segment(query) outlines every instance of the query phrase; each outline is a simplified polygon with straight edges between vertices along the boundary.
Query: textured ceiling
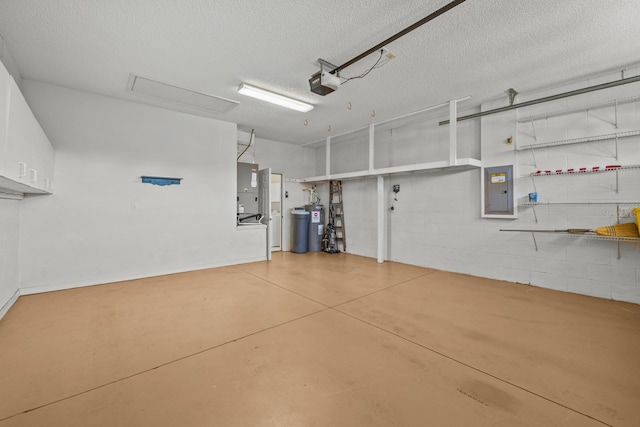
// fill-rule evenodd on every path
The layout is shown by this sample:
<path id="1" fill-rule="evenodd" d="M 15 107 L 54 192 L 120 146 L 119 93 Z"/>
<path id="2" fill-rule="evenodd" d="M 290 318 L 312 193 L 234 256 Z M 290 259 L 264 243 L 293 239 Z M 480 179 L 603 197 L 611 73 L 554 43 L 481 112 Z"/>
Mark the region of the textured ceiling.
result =
<path id="1" fill-rule="evenodd" d="M 327 137 L 329 125 L 333 135 L 466 95 L 474 97 L 464 103 L 466 109 L 504 93 L 509 87 L 524 92 L 611 70 L 618 70 L 640 61 L 640 3 L 636 0 L 469 0 L 387 46 L 397 57 L 365 78 L 345 83 L 338 91 L 323 97 L 310 93 L 307 79 L 319 69 L 316 62 L 319 57 L 339 66 L 446 4 L 451 0 L 266 0 L 0 0 L 0 31 L 22 77 L 115 97 L 146 102 L 125 90 L 131 73 L 240 102 L 238 107 L 217 118 L 238 123 L 241 129 L 255 128 L 258 137 L 301 144 Z M 239 95 L 235 90 L 243 81 L 312 103 L 317 107 L 307 114 L 291 111 Z M 358 75 L 378 59 L 373 54 L 343 71 L 342 76 Z"/>

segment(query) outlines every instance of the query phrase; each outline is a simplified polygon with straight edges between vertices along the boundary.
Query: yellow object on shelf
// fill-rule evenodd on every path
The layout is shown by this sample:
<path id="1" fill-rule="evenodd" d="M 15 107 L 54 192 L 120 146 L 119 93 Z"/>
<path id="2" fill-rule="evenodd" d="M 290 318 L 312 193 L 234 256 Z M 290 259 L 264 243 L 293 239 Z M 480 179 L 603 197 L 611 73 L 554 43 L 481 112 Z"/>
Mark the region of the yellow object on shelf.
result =
<path id="1" fill-rule="evenodd" d="M 639 229 L 637 225 L 633 223 L 625 223 L 621 224 L 617 224 L 612 226 L 605 226 L 597 228 L 594 230 L 596 234 L 604 236 L 629 237 L 640 238 L 640 233 Z"/>
<path id="2" fill-rule="evenodd" d="M 640 234 L 640 207 L 636 207 L 632 209 L 632 212 L 636 219 L 636 224 L 639 232 Z"/>

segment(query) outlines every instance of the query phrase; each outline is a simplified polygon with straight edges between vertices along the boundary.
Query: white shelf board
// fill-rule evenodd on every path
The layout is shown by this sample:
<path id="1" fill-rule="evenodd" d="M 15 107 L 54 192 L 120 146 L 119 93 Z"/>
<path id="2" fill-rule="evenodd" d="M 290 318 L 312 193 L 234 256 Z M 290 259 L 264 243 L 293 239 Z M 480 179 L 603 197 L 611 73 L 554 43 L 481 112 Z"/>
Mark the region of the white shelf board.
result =
<path id="1" fill-rule="evenodd" d="M 0 191 L 5 190 L 10 193 L 39 194 L 51 194 L 51 192 L 32 187 L 26 184 L 19 182 L 14 181 L 10 179 L 0 176 Z"/>
<path id="2" fill-rule="evenodd" d="M 349 172 L 329 175 L 329 179 L 336 180 L 348 179 L 363 178 L 370 176 L 371 176 L 370 172 L 367 170 L 368 171 Z"/>
<path id="3" fill-rule="evenodd" d="M 301 178 L 299 182 L 319 182 L 331 180 L 342 180 L 373 177 L 384 175 L 390 175 L 403 173 L 420 172 L 433 172 L 457 170 L 467 170 L 480 168 L 482 164 L 481 160 L 470 158 L 457 159 L 453 166 L 447 160 L 433 162 L 409 165 L 397 166 L 382 168 L 371 170 L 360 171 L 311 177 Z"/>
<path id="4" fill-rule="evenodd" d="M 315 182 L 321 182 L 330 180 L 328 176 L 324 175 L 325 176 L 317 176 L 302 178 L 295 180 L 298 182 L 306 183 L 306 182 L 310 183 Z"/>

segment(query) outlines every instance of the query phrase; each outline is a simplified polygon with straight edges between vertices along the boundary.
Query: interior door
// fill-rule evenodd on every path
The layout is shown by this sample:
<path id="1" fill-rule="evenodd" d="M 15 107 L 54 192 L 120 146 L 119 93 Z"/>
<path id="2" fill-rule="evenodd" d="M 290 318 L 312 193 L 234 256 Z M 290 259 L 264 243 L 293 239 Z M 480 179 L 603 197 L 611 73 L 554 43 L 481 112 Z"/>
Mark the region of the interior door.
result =
<path id="1" fill-rule="evenodd" d="M 270 235 L 271 209 L 271 171 L 270 167 L 265 169 L 259 170 L 258 174 L 259 200 L 259 213 L 263 216 L 261 222 L 266 225 L 266 258 L 269 262 L 271 259 L 271 239 Z"/>

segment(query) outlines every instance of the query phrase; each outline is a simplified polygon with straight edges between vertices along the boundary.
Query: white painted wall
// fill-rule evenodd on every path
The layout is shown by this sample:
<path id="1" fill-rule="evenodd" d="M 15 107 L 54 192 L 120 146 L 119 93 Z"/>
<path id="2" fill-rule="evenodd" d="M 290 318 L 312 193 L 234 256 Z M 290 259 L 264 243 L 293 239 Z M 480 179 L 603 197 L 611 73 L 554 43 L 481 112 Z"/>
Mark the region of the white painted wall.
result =
<path id="1" fill-rule="evenodd" d="M 256 134 L 254 143 L 238 161 L 252 163 L 258 163 L 261 168 L 271 167 L 273 173 L 280 173 L 290 179 L 308 176 L 309 169 L 315 164 L 315 152 L 311 149 L 292 144 L 269 140 L 262 138 Z M 238 130 L 239 139 L 248 141 L 249 133 Z"/>
<path id="2" fill-rule="evenodd" d="M 17 85 L 21 88 L 22 78 L 19 72 L 12 55 L 8 48 L 4 39 L 0 36 L 0 60 L 6 69 L 13 78 Z"/>
<path id="3" fill-rule="evenodd" d="M 22 200 L 20 223 L 20 265 L 22 293 L 87 285 L 265 259 L 265 234 L 263 230 L 235 230 L 236 195 L 236 124 L 190 115 L 25 80 L 23 86 L 26 98 L 56 149 L 55 195 Z M 180 186 L 161 187 L 140 183 L 141 174 L 184 178 Z"/>
<path id="4" fill-rule="evenodd" d="M 539 223 L 535 223 L 531 208 L 521 208 L 518 219 L 480 219 L 480 170 L 460 172 L 418 173 L 385 177 L 386 204 L 390 207 L 393 196 L 390 185 L 401 184 L 394 211 L 387 210 L 388 235 L 387 258 L 394 261 L 606 298 L 640 303 L 640 244 L 621 244 L 621 259 L 617 257 L 617 243 L 568 237 L 538 235 L 539 251 L 535 250 L 530 234 L 499 232 L 500 228 L 591 228 L 615 223 L 615 206 L 538 206 Z M 475 120 L 476 125 L 466 125 L 459 139 L 460 148 L 476 158 L 482 140 L 482 162 L 488 166 L 514 162 L 517 177 L 535 171 L 530 152 L 516 153 L 505 141 L 510 135 L 522 142 L 531 135 L 531 128 L 524 124 L 516 125 L 517 113 L 513 111 Z M 537 182 L 540 200 L 640 200 L 640 173 L 636 171 L 620 172 L 620 194 L 614 193 L 615 174 L 545 178 Z M 612 159 L 612 141 L 536 150 L 536 158 L 547 169 L 614 164 L 640 164 L 640 136 L 620 140 L 620 161 Z M 374 258 L 376 243 L 375 224 L 363 213 L 375 211 L 376 186 L 373 180 L 343 181 L 349 252 Z M 537 126 L 538 138 L 559 139 L 615 132 L 610 123 L 616 114 L 610 109 L 595 113 L 564 116 Z M 425 129 L 419 127 L 394 133 L 395 143 L 386 145 L 389 165 L 404 164 L 413 152 L 422 159 L 442 158 L 446 151 L 425 152 Z M 587 104 L 597 100 L 640 94 L 640 84 L 564 101 L 565 107 L 573 103 Z M 636 102 L 619 109 L 619 131 L 640 129 L 640 104 Z M 612 74 L 601 79 L 567 85 L 520 97 L 521 101 L 620 78 Z M 516 189 L 518 198 L 523 199 L 532 189 L 530 178 L 518 178 Z M 507 95 L 484 108 L 508 105 Z M 445 133 L 439 140 L 428 139 L 430 143 L 448 147 Z M 558 106 L 547 105 L 543 108 L 553 109 Z M 434 136 L 442 130 L 432 130 Z M 622 218 L 625 223 L 633 218 Z"/>
<path id="5" fill-rule="evenodd" d="M 19 281 L 18 259 L 19 255 L 19 205 L 20 201 L 16 200 L 0 199 L 0 319 L 4 315 L 14 299 L 18 297 Z"/>

